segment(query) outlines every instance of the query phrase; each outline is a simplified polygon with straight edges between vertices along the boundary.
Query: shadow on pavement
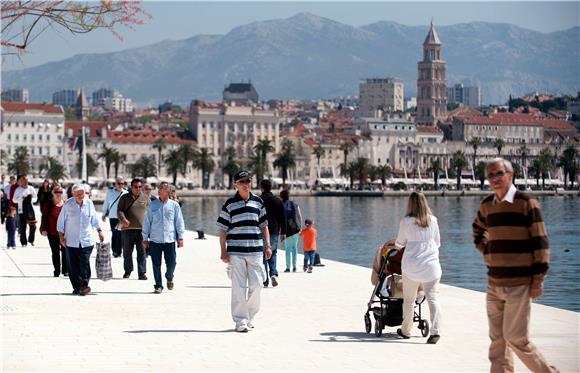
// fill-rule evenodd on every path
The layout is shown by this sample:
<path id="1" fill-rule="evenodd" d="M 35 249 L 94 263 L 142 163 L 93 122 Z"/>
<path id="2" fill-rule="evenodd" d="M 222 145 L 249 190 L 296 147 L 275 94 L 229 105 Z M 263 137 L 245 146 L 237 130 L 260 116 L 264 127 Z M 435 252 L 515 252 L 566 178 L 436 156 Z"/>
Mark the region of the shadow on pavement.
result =
<path id="1" fill-rule="evenodd" d="M 327 339 L 308 340 L 312 342 L 325 342 L 342 343 L 355 342 L 384 343 L 396 343 L 419 344 L 424 344 L 424 342 L 413 342 L 401 339 L 396 333 L 384 333 L 381 337 L 377 337 L 373 334 L 368 334 L 364 332 L 328 332 L 319 334 L 323 337 L 329 338 Z"/>
<path id="2" fill-rule="evenodd" d="M 208 285 L 206 286 L 185 286 L 188 288 L 197 288 L 218 289 L 229 289 L 232 287 L 230 286 L 218 286 Z"/>
<path id="3" fill-rule="evenodd" d="M 24 293 L 4 294 L 0 294 L 1 297 L 14 296 L 64 296 L 69 296 L 73 295 L 69 292 L 65 292 L 67 293 Z"/>
<path id="4" fill-rule="evenodd" d="M 124 331 L 124 333 L 138 334 L 145 333 L 233 333 L 235 329 L 229 329 L 225 330 L 138 330 Z"/>
<path id="5" fill-rule="evenodd" d="M 0 276 L 2 278 L 57 278 L 53 276 L 29 276 L 17 275 L 9 276 L 11 275 L 7 275 L 3 276 Z M 61 276 L 61 278 L 67 278 L 68 280 L 68 277 Z"/>

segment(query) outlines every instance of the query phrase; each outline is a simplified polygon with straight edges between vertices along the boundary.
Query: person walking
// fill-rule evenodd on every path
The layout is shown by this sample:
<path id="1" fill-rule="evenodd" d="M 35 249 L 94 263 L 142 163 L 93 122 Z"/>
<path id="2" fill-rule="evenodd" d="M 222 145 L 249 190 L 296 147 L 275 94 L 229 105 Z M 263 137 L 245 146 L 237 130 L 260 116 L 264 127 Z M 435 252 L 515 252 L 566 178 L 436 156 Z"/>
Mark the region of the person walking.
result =
<path id="1" fill-rule="evenodd" d="M 42 235 L 47 237 L 48 239 L 52 254 L 52 261 L 54 269 L 53 273 L 54 277 L 59 277 L 61 273 L 61 267 L 63 276 L 68 276 L 67 262 L 66 257 L 65 247 L 60 244 L 60 240 L 57 228 L 57 222 L 63 206 L 64 204 L 63 194 L 64 192 L 60 184 L 56 184 L 52 193 L 53 197 L 51 200 L 44 203 L 41 218 L 40 231 Z"/>
<path id="2" fill-rule="evenodd" d="M 37 194 L 34 188 L 28 184 L 28 175 L 21 175 L 17 177 L 18 186 L 14 192 L 13 201 L 18 206 L 19 228 L 20 243 L 24 248 L 29 243 L 33 246 L 34 244 L 36 228 L 36 220 L 33 205 L 36 202 Z M 26 230 L 28 226 L 29 232 L 27 237 Z"/>
<path id="3" fill-rule="evenodd" d="M 232 317 L 237 332 L 244 333 L 254 328 L 254 319 L 260 308 L 260 297 L 264 279 L 263 258 L 270 259 L 272 255 L 266 209 L 261 198 L 251 193 L 251 174 L 247 171 L 240 171 L 234 177 L 234 185 L 237 191 L 234 197 L 228 199 L 222 207 L 216 224 L 218 229 L 221 252 L 220 258 L 225 263 L 231 264 L 232 285 L 231 298 L 231 309 Z"/>
<path id="4" fill-rule="evenodd" d="M 150 199 L 142 191 L 142 180 L 137 178 L 131 181 L 131 189 L 130 193 L 124 194 L 120 199 L 117 210 L 118 218 L 120 222 L 123 246 L 124 266 L 124 273 L 123 278 L 129 278 L 134 268 L 133 261 L 133 250 L 135 247 L 137 254 L 138 276 L 138 280 L 147 280 L 146 271 L 146 256 L 143 241 L 142 230 L 144 218 L 150 203 Z"/>
<path id="5" fill-rule="evenodd" d="M 37 201 L 38 205 L 39 203 L 40 211 L 43 211 L 45 204 L 53 200 L 52 188 L 48 179 L 45 179 L 39 190 L 37 194 L 38 196 Z"/>
<path id="6" fill-rule="evenodd" d="M 156 198 L 155 196 L 151 194 L 152 190 L 152 189 L 151 185 L 147 183 L 143 183 L 143 188 L 142 186 L 143 192 L 150 200 L 151 201 L 155 200 Z"/>
<path id="7" fill-rule="evenodd" d="M 483 200 L 473 224 L 474 244 L 483 257 L 488 270 L 487 293 L 486 297 L 490 339 L 489 358 L 491 365 L 491 372 L 514 372 L 512 350 L 532 372 L 558 372 L 558 369 L 550 365 L 529 338 L 529 326 L 531 310 L 531 301 L 540 297 L 543 293 L 543 283 L 549 268 L 549 259 L 550 253 L 547 233 L 540 205 L 534 197 L 526 193 L 519 192 L 512 183 L 513 169 L 511 162 L 501 158 L 495 158 L 487 163 L 486 172 L 493 194 Z"/>
<path id="8" fill-rule="evenodd" d="M 122 242 L 121 231 L 117 229 L 119 221 L 117 215 L 118 203 L 122 195 L 128 193 L 124 188 L 124 181 L 122 177 L 117 177 L 115 180 L 115 184 L 113 188 L 109 189 L 106 194 L 102 209 L 102 221 L 105 222 L 108 216 L 112 234 L 111 243 L 111 247 L 114 257 L 120 257 L 122 252 Z"/>
<path id="9" fill-rule="evenodd" d="M 437 218 L 433 215 L 428 205 L 427 199 L 423 193 L 412 192 L 409 197 L 407 207 L 406 216 L 400 221 L 398 234 L 395 243 L 397 249 L 405 248 L 401 265 L 403 286 L 403 321 L 401 327 L 396 333 L 404 339 L 410 338 L 413 323 L 414 307 L 418 289 L 422 285 L 429 306 L 431 325 L 431 334 L 427 341 L 428 344 L 436 344 L 440 338 L 441 308 L 438 299 L 438 287 L 442 273 L 439 257 L 440 235 Z"/>
<path id="10" fill-rule="evenodd" d="M 69 272 L 69 278 L 73 287 L 73 294 L 83 296 L 88 294 L 92 291 L 89 285 L 91 275 L 90 258 L 94 244 L 93 229 L 97 230 L 100 242 L 104 242 L 104 237 L 93 202 L 85 195 L 85 187 L 81 184 L 75 184 L 72 188 L 73 198 L 69 198 L 64 204 L 58 217 L 57 224 L 57 228 L 61 245 L 66 248 L 67 267 Z"/>
<path id="11" fill-rule="evenodd" d="M 177 240 L 177 247 L 183 247 L 184 222 L 181 210 L 178 203 L 169 198 L 170 187 L 167 182 L 160 182 L 158 189 L 158 199 L 151 201 L 143 222 L 142 232 L 143 246 L 145 249 L 149 248 L 149 252 L 152 260 L 153 270 L 155 280 L 154 291 L 155 294 L 160 294 L 164 290 L 161 274 L 162 254 L 165 259 L 166 267 L 166 272 L 167 288 L 172 291 L 174 287 L 174 272 L 176 265 L 176 256 L 175 241 Z"/>
<path id="12" fill-rule="evenodd" d="M 315 258 L 315 254 L 317 249 L 317 231 L 312 227 L 313 223 L 311 219 L 305 219 L 305 228 L 301 230 L 299 234 L 303 239 L 303 244 L 304 262 L 303 271 L 305 272 L 312 273 Z"/>
<path id="13" fill-rule="evenodd" d="M 270 259 L 264 258 L 265 275 L 264 287 L 268 287 L 270 278 L 274 288 L 278 285 L 277 256 L 278 241 L 284 241 L 286 237 L 286 222 L 283 201 L 278 197 L 273 195 L 271 191 L 272 187 L 271 180 L 263 179 L 260 184 L 261 193 L 260 197 L 262 200 L 266 209 L 268 224 L 268 230 L 270 234 L 270 241 L 272 253 Z"/>
<path id="14" fill-rule="evenodd" d="M 300 207 L 294 202 L 290 200 L 290 194 L 289 190 L 285 189 L 280 192 L 280 196 L 284 204 L 286 223 L 286 237 L 284 241 L 285 256 L 286 262 L 286 268 L 284 272 L 290 272 L 290 267 L 294 273 L 297 267 L 297 246 L 299 237 L 298 234 L 300 232 L 302 217 Z"/>

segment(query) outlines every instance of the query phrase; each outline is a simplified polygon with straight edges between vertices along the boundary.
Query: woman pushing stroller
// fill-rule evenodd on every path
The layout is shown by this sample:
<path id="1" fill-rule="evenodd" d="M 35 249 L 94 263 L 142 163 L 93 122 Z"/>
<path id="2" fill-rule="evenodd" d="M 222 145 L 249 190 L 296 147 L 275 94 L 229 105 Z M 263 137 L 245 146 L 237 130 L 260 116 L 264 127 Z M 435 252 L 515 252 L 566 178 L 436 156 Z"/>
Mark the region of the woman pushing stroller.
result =
<path id="1" fill-rule="evenodd" d="M 401 220 L 395 244 L 396 249 L 406 248 L 402 260 L 403 298 L 403 320 L 401 328 L 397 330 L 397 334 L 404 339 L 410 338 L 413 323 L 414 305 L 418 289 L 421 284 L 429 306 L 431 323 L 431 334 L 426 343 L 435 344 L 440 338 L 440 306 L 437 298 L 438 288 L 442 273 L 439 257 L 440 236 L 437 218 L 433 216 L 424 194 L 417 192 L 412 192 L 409 198 L 405 217 Z"/>

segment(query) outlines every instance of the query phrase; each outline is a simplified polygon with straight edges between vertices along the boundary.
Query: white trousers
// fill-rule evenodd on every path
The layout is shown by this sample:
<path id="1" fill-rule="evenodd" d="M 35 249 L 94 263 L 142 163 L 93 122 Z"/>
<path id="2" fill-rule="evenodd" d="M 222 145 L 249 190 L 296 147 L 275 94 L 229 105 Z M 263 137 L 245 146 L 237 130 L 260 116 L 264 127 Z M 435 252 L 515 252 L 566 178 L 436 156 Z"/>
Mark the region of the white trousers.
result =
<path id="1" fill-rule="evenodd" d="M 440 279 L 429 282 L 418 282 L 412 280 L 403 274 L 403 296 L 404 300 L 403 309 L 403 321 L 401 330 L 404 335 L 410 336 L 413 323 L 414 307 L 418 289 L 420 284 L 422 284 L 427 302 L 429 307 L 430 315 L 430 335 L 440 335 L 440 321 L 441 317 L 440 312 L 440 306 L 437 298 L 438 292 L 438 286 Z"/>
<path id="2" fill-rule="evenodd" d="M 256 255 L 230 255 L 230 262 L 232 266 L 232 281 L 231 304 L 232 317 L 237 326 L 243 325 L 247 325 L 248 322 L 252 322 L 260 307 L 260 296 L 264 281 L 263 262 L 263 256 L 261 252 Z"/>

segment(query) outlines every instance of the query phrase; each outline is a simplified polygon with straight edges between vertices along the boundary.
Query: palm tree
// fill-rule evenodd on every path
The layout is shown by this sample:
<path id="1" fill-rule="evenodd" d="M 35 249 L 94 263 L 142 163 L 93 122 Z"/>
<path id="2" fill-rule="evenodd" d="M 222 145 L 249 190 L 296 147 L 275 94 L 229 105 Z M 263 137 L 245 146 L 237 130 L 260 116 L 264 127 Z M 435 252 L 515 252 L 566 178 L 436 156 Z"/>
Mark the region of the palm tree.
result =
<path id="1" fill-rule="evenodd" d="M 289 139 L 285 139 L 282 144 L 282 150 L 275 160 L 273 164 L 274 168 L 280 168 L 281 172 L 283 188 L 285 188 L 286 184 L 286 180 L 288 176 L 288 169 L 296 167 L 294 148 L 293 142 Z"/>
<path id="2" fill-rule="evenodd" d="M 541 163 L 539 159 L 534 159 L 531 164 L 529 168 L 529 171 L 534 174 L 534 175 L 536 179 L 536 184 L 539 189 L 539 181 L 541 177 L 542 172 L 541 170 L 542 168 Z"/>
<path id="3" fill-rule="evenodd" d="M 92 176 L 98 167 L 98 164 L 90 154 L 87 154 L 87 176 Z M 77 168 L 79 175 L 82 173 L 82 157 L 80 157 L 77 161 Z"/>
<path id="4" fill-rule="evenodd" d="M 475 170 L 476 164 L 477 150 L 482 143 L 481 139 L 478 137 L 474 137 L 467 143 L 473 148 L 473 152 L 472 169 Z"/>
<path id="5" fill-rule="evenodd" d="M 391 167 L 387 164 L 383 165 L 380 165 L 376 167 L 377 171 L 377 175 L 381 180 L 383 188 L 386 187 L 386 179 L 391 177 L 392 175 L 392 171 Z"/>
<path id="6" fill-rule="evenodd" d="M 480 182 L 480 189 L 484 191 L 484 187 L 486 178 L 486 169 L 487 165 L 486 162 L 482 161 L 478 162 L 474 171 L 476 177 Z"/>
<path id="7" fill-rule="evenodd" d="M 110 167 L 113 162 L 113 158 L 115 157 L 115 152 L 117 152 L 115 149 L 107 147 L 108 146 L 104 145 L 102 150 L 100 154 L 99 152 L 98 159 L 104 159 L 107 176 L 110 175 Z"/>
<path id="8" fill-rule="evenodd" d="M 45 177 L 53 180 L 56 182 L 58 182 L 65 177 L 65 169 L 64 167 L 56 158 L 52 157 L 48 157 L 47 162 L 47 172 L 45 176 Z"/>
<path id="9" fill-rule="evenodd" d="M 435 189 L 438 189 L 438 185 L 439 175 L 442 170 L 443 172 L 443 169 L 441 161 L 439 158 L 437 158 L 431 161 L 431 171 L 433 174 Z"/>
<path id="10" fill-rule="evenodd" d="M 546 147 L 541 150 L 538 157 L 540 169 L 542 177 L 542 189 L 545 189 L 545 178 L 548 174 L 551 169 L 554 162 L 554 157 L 551 152 L 549 148 Z"/>
<path id="11" fill-rule="evenodd" d="M 503 139 L 499 138 L 498 138 L 493 142 L 493 146 L 497 149 L 498 153 L 498 156 L 501 156 L 501 152 L 505 145 L 505 141 Z"/>
<path id="12" fill-rule="evenodd" d="M 253 149 L 256 153 L 259 158 L 260 167 L 257 167 L 257 171 L 256 174 L 258 183 L 263 179 L 264 175 L 267 170 L 267 155 L 275 150 L 275 149 L 272 145 L 270 140 L 266 139 L 260 139 Z"/>
<path id="13" fill-rule="evenodd" d="M 178 148 L 170 151 L 168 155 L 165 157 L 164 161 L 166 168 L 167 173 L 173 177 L 173 185 L 176 185 L 177 176 L 181 169 L 181 153 Z"/>
<path id="14" fill-rule="evenodd" d="M 202 171 L 202 188 L 207 189 L 209 186 L 209 177 L 211 173 L 214 170 L 215 166 L 213 159 L 212 160 L 211 155 L 206 148 L 202 148 L 198 154 L 193 161 L 193 167 Z"/>
<path id="15" fill-rule="evenodd" d="M 320 178 L 320 161 L 321 157 L 325 154 L 325 151 L 323 147 L 319 144 L 313 149 L 313 154 L 316 156 L 318 169 L 318 178 Z"/>
<path id="16" fill-rule="evenodd" d="M 255 153 L 251 153 L 248 159 L 247 166 L 251 172 L 255 175 L 257 175 L 256 180 L 256 188 L 260 188 L 259 187 L 261 181 L 259 175 L 263 175 L 265 172 L 265 167 L 259 154 Z"/>
<path id="17" fill-rule="evenodd" d="M 516 153 L 520 155 L 521 159 L 521 166 L 525 177 L 526 174 L 527 176 L 527 171 L 526 162 L 527 158 L 530 153 L 530 150 L 525 144 L 516 150 Z M 515 178 L 515 173 L 514 176 Z"/>
<path id="18" fill-rule="evenodd" d="M 347 170 L 348 160 L 348 155 L 351 150 L 352 150 L 354 146 L 352 142 L 345 142 L 340 145 L 340 150 L 342 150 L 344 155 L 344 161 L 343 166 L 344 164 L 344 170 Z"/>
<path id="19" fill-rule="evenodd" d="M 120 165 L 124 163 L 125 157 L 123 156 L 115 149 L 111 158 L 111 162 L 112 162 L 114 168 L 115 178 L 117 178 Z"/>
<path id="20" fill-rule="evenodd" d="M 28 157 L 29 157 L 28 148 L 23 146 L 18 146 L 15 150 L 12 161 L 8 165 L 8 170 L 10 173 L 18 175 L 23 174 L 28 174 L 30 170 L 30 165 Z"/>
<path id="21" fill-rule="evenodd" d="M 452 163 L 454 169 L 456 174 L 457 182 L 457 190 L 461 190 L 461 177 L 463 169 L 468 165 L 465 154 L 463 151 L 459 150 L 453 154 Z"/>
<path id="22" fill-rule="evenodd" d="M 367 158 L 359 157 L 356 161 L 352 163 L 354 170 L 353 170 L 359 181 L 359 190 L 363 190 L 363 185 L 366 181 L 369 169 L 369 161 Z"/>
<path id="23" fill-rule="evenodd" d="M 153 145 L 153 148 L 157 150 L 158 152 L 158 175 L 162 174 L 161 173 L 161 164 L 163 159 L 162 154 L 163 150 L 167 147 L 167 145 L 166 141 L 162 138 L 158 139 L 157 139 Z"/>
<path id="24" fill-rule="evenodd" d="M 187 166 L 189 162 L 194 162 L 198 155 L 198 153 L 191 143 L 184 143 L 179 146 L 178 150 L 180 155 L 181 161 L 181 167 L 180 172 L 184 178 L 187 174 Z"/>
<path id="25" fill-rule="evenodd" d="M 149 177 L 157 176 L 157 169 L 155 160 L 153 156 L 145 157 L 147 156 L 141 156 L 139 160 L 138 159 L 138 164 L 140 164 L 140 176 L 145 180 Z"/>
<path id="26" fill-rule="evenodd" d="M 235 159 L 236 155 L 236 151 L 234 147 L 230 146 L 231 147 L 226 148 L 224 152 L 225 161 L 221 171 L 225 172 L 228 176 L 228 188 L 231 189 L 233 185 L 233 178 L 236 173 L 240 170 L 240 165 Z"/>
<path id="27" fill-rule="evenodd" d="M 562 167 L 564 175 L 564 187 L 567 188 L 567 180 L 570 180 L 573 187 L 574 180 L 572 176 L 573 173 L 575 178 L 576 171 L 578 167 L 577 162 L 578 153 L 576 147 L 573 145 L 569 145 L 563 152 L 563 153 L 559 158 L 558 163 L 558 167 Z"/>

